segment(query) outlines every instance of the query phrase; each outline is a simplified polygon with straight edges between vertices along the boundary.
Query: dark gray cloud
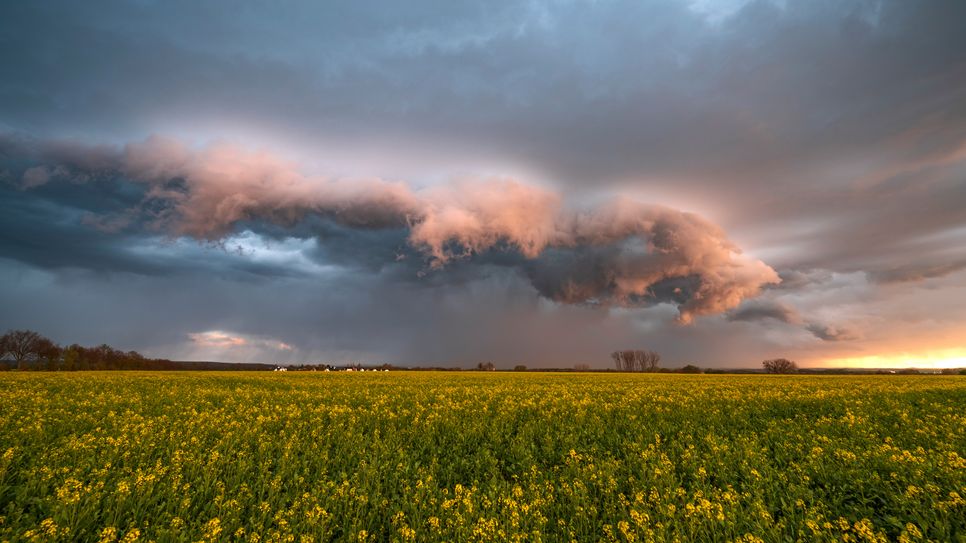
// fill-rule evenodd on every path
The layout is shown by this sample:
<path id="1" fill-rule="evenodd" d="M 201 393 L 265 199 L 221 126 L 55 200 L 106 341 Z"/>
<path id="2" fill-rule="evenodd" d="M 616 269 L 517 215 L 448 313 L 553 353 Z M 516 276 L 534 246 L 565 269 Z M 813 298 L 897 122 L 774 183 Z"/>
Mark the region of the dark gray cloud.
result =
<path id="1" fill-rule="evenodd" d="M 915 281 L 922 281 L 928 279 L 944 277 L 964 269 L 966 269 L 966 260 L 930 265 L 926 263 L 921 263 L 895 267 L 890 269 L 877 270 L 871 273 L 870 277 L 876 281 L 886 283 L 897 283 Z"/>
<path id="2" fill-rule="evenodd" d="M 765 298 L 749 300 L 726 315 L 727 320 L 734 322 L 748 322 L 773 321 L 796 326 L 802 326 L 815 337 L 824 341 L 851 341 L 862 339 L 861 333 L 854 327 L 846 324 L 842 325 L 835 325 L 816 321 L 804 322 L 802 317 L 797 310 L 781 300 Z"/>
<path id="3" fill-rule="evenodd" d="M 734 2 L 420 2 L 378 7 L 367 2 L 291 3 L 282 8 L 258 3 L 117 2 L 92 6 L 77 2 L 7 3 L 0 7 L 0 252 L 7 273 L 53 281 L 46 288 L 79 305 L 96 283 L 107 306 L 127 300 L 170 307 L 148 292 L 182 288 L 222 293 L 166 345 L 175 346 L 189 333 L 220 329 L 292 343 L 294 353 L 365 352 L 364 341 L 329 320 L 353 307 L 358 335 L 378 337 L 408 358 L 454 356 L 458 347 L 432 339 L 437 326 L 480 353 L 541 357 L 554 325 L 598 349 L 605 343 L 655 343 L 692 361 L 700 356 L 661 338 L 676 337 L 705 354 L 727 343 L 716 363 L 782 346 L 815 358 L 883 344 L 884 313 L 925 337 L 952 338 L 960 320 L 925 301 L 939 291 L 957 301 L 966 251 L 966 126 L 966 4 L 954 1 Z M 422 221 L 414 242 L 408 214 L 426 201 L 459 203 L 446 211 L 465 211 L 490 194 L 459 187 L 433 200 L 422 191 L 458 180 L 509 177 L 552 194 L 566 194 L 564 215 L 597 210 L 615 194 L 651 207 L 690 210 L 721 227 L 749 261 L 763 260 L 783 278 L 753 301 L 748 291 L 717 288 L 709 298 L 700 285 L 754 284 L 725 264 L 700 260 L 714 251 L 641 254 L 624 235 L 590 244 L 540 243 L 547 234 L 536 221 L 517 231 L 504 223 L 501 236 L 454 236 L 453 216 Z M 263 149 L 283 174 L 321 172 L 326 179 L 368 179 L 370 184 L 341 185 L 324 194 L 247 187 L 205 192 L 191 179 L 219 177 L 187 166 L 176 147 L 162 160 L 123 162 L 151 133 L 171 136 L 195 152 L 214 141 L 233 148 Z M 665 269 L 683 266 L 671 275 L 649 279 L 644 304 L 629 313 L 595 303 L 618 295 L 637 303 L 642 289 L 627 291 L 627 270 Z M 271 299 L 282 303 L 295 284 L 317 303 L 289 320 L 272 311 Z M 701 318 L 687 330 L 655 324 L 695 300 L 726 301 L 694 306 Z M 52 301 L 32 311 L 36 328 L 70 331 Z M 148 326 L 124 325 L 120 338 L 139 338 L 129 345 L 159 348 Z M 462 303 L 481 305 L 487 332 L 475 337 L 473 319 L 452 309 Z M 258 172 L 266 166 L 251 154 L 221 161 Z M 339 345 L 318 343 L 319 331 L 298 318 L 331 330 Z M 678 236 L 688 222 L 683 213 L 664 220 Z M 18 287 L 7 282 L 1 292 L 19 305 Z M 242 308 L 223 301 L 260 296 L 265 298 Z M 540 297 L 583 302 L 579 308 L 550 304 Z M 189 298 L 175 298 L 186 305 L 160 314 L 188 314 Z M 492 346 L 501 333 L 511 334 L 502 351 Z M 470 242 L 474 259 L 455 257 Z M 378 294 L 394 303 L 365 302 Z M 583 329 L 602 331 L 599 342 Z M 339 298 L 318 293 L 347 291 Z"/>
<path id="4" fill-rule="evenodd" d="M 129 273 L 150 276 L 159 276 L 215 273 L 242 281 L 305 274 L 304 270 L 294 269 L 275 263 L 253 260 L 237 242 L 196 244 L 186 244 L 154 232 L 141 230 L 128 225 L 124 232 L 108 231 L 97 227 L 94 219 L 98 214 L 123 209 L 124 198 L 116 199 L 109 196 L 109 190 L 101 186 L 81 188 L 69 185 L 63 187 L 48 186 L 40 190 L 27 192 L 0 185 L 0 257 L 21 262 L 47 270 L 85 270 L 100 273 Z"/>
<path id="5" fill-rule="evenodd" d="M 861 339 L 861 334 L 854 330 L 849 328 L 838 327 L 830 325 L 818 323 L 809 323 L 805 327 L 817 337 L 825 341 L 847 341 Z"/>
<path id="6" fill-rule="evenodd" d="M 727 318 L 732 321 L 748 321 L 750 322 L 769 319 L 785 323 L 796 324 L 801 322 L 801 318 L 793 308 L 785 304 L 771 300 L 753 300 L 745 302 L 740 306 L 734 310 L 728 313 Z"/>

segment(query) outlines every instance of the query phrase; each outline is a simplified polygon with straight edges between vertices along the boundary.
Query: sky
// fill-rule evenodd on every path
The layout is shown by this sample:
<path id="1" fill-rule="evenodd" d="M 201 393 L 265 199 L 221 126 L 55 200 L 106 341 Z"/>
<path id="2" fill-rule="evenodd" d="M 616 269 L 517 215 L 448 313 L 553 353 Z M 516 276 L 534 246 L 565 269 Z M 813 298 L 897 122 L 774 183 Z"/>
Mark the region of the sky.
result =
<path id="1" fill-rule="evenodd" d="M 790 357 L 803 366 L 966 367 L 966 31 L 966 2 L 731 0 L 412 2 L 141 2 L 5 2 L 0 10 L 0 329 L 32 328 L 63 344 L 102 344 L 169 359 L 288 363 L 310 362 L 464 366 L 492 360 L 499 367 L 608 367 L 612 350 L 644 348 L 660 352 L 665 366 L 757 367 L 763 358 Z"/>

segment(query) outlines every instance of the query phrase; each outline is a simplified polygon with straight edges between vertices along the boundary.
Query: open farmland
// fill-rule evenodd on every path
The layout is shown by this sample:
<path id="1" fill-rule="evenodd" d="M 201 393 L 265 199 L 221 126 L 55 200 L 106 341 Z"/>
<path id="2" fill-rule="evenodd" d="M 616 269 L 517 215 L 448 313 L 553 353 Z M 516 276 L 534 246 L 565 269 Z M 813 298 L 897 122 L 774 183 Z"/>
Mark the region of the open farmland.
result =
<path id="1" fill-rule="evenodd" d="M 966 378 L 930 376 L 809 377 L 395 372 L 343 374 L 162 373 L 0 374 L 0 540 L 81 541 L 855 541 L 966 541 Z"/>

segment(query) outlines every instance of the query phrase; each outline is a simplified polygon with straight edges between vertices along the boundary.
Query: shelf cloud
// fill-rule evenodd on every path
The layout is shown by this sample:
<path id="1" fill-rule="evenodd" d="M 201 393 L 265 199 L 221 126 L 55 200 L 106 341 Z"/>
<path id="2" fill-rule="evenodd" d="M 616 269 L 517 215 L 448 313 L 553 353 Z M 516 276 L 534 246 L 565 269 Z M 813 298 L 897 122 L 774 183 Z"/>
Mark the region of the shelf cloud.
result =
<path id="1" fill-rule="evenodd" d="M 577 209 L 552 190 L 508 178 L 466 180 L 417 190 L 404 183 L 376 178 L 343 179 L 304 175 L 297 166 L 264 152 L 249 151 L 226 143 L 194 149 L 176 140 L 156 136 L 116 148 L 53 142 L 21 143 L 23 153 L 45 163 L 27 168 L 20 177 L 24 191 L 53 182 L 79 185 L 99 178 L 140 185 L 144 195 L 134 206 L 111 213 L 87 216 L 88 223 L 108 232 L 139 225 L 146 229 L 208 241 L 222 240 L 244 223 L 268 223 L 281 228 L 293 227 L 309 216 L 321 216 L 347 229 L 408 229 L 407 244 L 423 257 L 429 270 L 441 270 L 452 260 L 469 260 L 496 251 L 512 251 L 524 257 L 516 262 L 540 294 L 564 304 L 645 305 L 663 301 L 679 306 L 679 322 L 690 323 L 695 316 L 721 313 L 758 294 L 762 286 L 781 282 L 776 272 L 762 261 L 745 257 L 721 228 L 694 214 L 622 198 L 588 209 Z M 41 183 L 36 171 L 45 172 Z"/>

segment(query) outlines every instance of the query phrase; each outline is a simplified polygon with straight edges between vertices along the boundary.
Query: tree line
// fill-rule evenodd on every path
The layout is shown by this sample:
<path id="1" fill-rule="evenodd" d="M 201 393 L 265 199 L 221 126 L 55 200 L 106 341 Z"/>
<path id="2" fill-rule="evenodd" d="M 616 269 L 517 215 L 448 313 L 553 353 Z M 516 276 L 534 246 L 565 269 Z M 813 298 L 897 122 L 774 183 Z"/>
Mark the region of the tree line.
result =
<path id="1" fill-rule="evenodd" d="M 87 370 L 150 370 L 185 369 L 179 364 L 166 359 L 156 359 L 148 358 L 135 351 L 123 351 L 104 344 L 94 347 L 86 347 L 76 344 L 63 347 L 36 332 L 29 330 L 12 330 L 0 337 L 0 359 L 11 360 L 18 370 L 80 371 Z"/>

